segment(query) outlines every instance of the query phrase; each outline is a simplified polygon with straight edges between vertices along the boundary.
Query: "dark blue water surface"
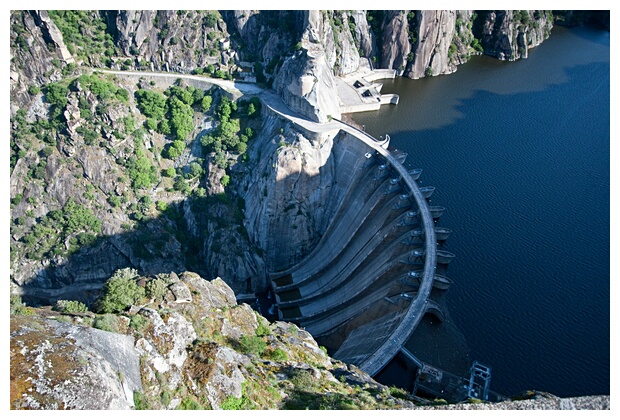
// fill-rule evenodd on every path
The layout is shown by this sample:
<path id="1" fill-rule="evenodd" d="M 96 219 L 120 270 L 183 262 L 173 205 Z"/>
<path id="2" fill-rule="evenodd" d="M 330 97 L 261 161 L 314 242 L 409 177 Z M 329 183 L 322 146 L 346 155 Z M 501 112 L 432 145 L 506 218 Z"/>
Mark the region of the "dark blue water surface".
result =
<path id="1" fill-rule="evenodd" d="M 484 56 L 474 57 L 451 75 L 415 80 L 400 78 L 384 83 L 383 93 L 400 93 L 400 105 L 352 116 L 374 136 L 390 133 L 392 147 L 409 152 L 408 165 L 425 169 L 419 182 L 437 187 L 431 203 L 448 207 L 439 224 L 454 229 L 446 248 L 457 255 L 447 273 L 455 283 L 446 295 L 451 316 L 466 338 L 473 357 L 492 366 L 492 390 L 509 396 L 529 389 L 546 391 L 561 396 L 610 394 L 610 58 L 609 32 L 555 27 L 549 39 L 531 51 L 529 59 L 508 63 Z"/>

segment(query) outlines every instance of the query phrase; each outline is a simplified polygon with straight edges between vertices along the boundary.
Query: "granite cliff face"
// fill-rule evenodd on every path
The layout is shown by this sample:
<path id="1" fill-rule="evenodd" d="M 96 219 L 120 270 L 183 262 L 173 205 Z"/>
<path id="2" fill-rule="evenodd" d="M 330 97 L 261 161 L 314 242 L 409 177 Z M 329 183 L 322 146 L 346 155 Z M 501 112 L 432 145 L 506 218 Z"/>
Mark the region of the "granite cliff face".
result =
<path id="1" fill-rule="evenodd" d="M 151 10 L 137 11 L 130 10 L 126 11 L 109 12 L 108 20 L 116 31 L 115 43 L 124 56 L 132 57 L 133 65 L 144 67 L 151 70 L 158 70 L 188 72 L 194 69 L 221 62 L 227 65 L 234 56 L 226 51 L 221 40 L 228 38 L 226 24 L 217 13 L 210 14 L 193 11 L 159 11 Z"/>
<path id="2" fill-rule="evenodd" d="M 28 103 L 31 99 L 28 90 L 33 84 L 39 86 L 60 79 L 62 75 L 62 65 L 74 62 L 73 58 L 67 49 L 60 32 L 46 11 L 32 11 L 28 12 L 15 12 L 11 14 L 10 19 L 11 30 L 10 35 L 11 46 L 10 87 L 12 113 L 16 112 L 17 108 Z"/>
<path id="3" fill-rule="evenodd" d="M 533 10 L 509 11 L 490 11 L 483 17 L 482 43 L 485 54 L 492 55 L 502 60 L 513 61 L 520 58 L 527 58 L 529 49 L 539 45 L 548 38 L 553 25 L 553 20 L 549 11 Z"/>
<path id="4" fill-rule="evenodd" d="M 333 194 L 336 170 L 332 156 L 335 132 L 310 136 L 289 123 L 284 124 L 276 115 L 265 118 L 264 135 L 251 151 L 251 156 L 256 158 L 257 166 L 251 169 L 247 191 L 245 195 L 247 228 L 251 237 L 265 252 L 265 259 L 270 269 L 285 267 L 298 261 L 311 250 L 329 222 L 333 209 L 333 202 L 339 198 Z"/>

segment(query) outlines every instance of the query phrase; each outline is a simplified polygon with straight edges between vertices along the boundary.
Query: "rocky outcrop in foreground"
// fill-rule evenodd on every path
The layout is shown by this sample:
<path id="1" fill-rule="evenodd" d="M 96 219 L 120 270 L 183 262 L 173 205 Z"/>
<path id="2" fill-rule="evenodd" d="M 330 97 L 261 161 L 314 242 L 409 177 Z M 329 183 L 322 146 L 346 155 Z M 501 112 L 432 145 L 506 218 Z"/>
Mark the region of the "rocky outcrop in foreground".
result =
<path id="1" fill-rule="evenodd" d="M 237 304 L 233 291 L 220 278 L 208 282 L 195 273 L 186 272 L 178 276 L 173 273 L 165 277 L 168 284 L 161 297 L 133 307 L 118 315 L 62 314 L 44 308 L 38 309 L 20 307 L 19 314 L 11 315 L 11 408 L 16 409 L 301 409 L 352 409 L 413 408 L 413 402 L 392 396 L 388 388 L 376 382 L 359 369 L 330 358 L 310 334 L 290 323 L 276 322 L 271 324 L 245 304 Z"/>
<path id="2" fill-rule="evenodd" d="M 178 276 L 173 273 L 139 281 L 148 284 L 155 280 L 167 285 L 148 301 L 117 314 L 61 313 L 45 308 L 35 309 L 13 304 L 10 327 L 10 404 L 12 409 L 414 409 L 492 410 L 497 409 L 609 409 L 609 396 L 585 397 L 561 399 L 548 394 L 530 392 L 524 396 L 529 400 L 489 404 L 485 403 L 449 405 L 411 398 L 404 390 L 383 386 L 355 367 L 330 358 L 309 333 L 287 322 L 270 323 L 245 304 L 237 304 L 233 291 L 220 278 L 208 282 L 195 273 L 186 272 Z"/>

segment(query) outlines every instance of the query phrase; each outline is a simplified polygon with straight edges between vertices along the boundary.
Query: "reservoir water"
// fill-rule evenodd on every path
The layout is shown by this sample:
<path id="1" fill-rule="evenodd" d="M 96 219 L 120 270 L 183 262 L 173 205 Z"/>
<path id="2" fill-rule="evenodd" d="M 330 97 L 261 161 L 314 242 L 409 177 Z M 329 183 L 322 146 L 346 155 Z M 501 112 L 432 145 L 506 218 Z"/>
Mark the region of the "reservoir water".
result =
<path id="1" fill-rule="evenodd" d="M 491 389 L 507 396 L 527 390 L 540 390 L 563 396 L 610 394 L 610 32 L 555 27 L 547 41 L 530 51 L 528 59 L 505 63 L 487 56 L 474 57 L 454 74 L 417 80 L 402 78 L 384 82 L 382 93 L 399 93 L 401 102 L 396 106 L 384 106 L 380 111 L 355 114 L 351 117 L 376 137 L 389 133 L 392 147 L 408 152 L 407 165 L 424 169 L 419 183 L 437 187 L 430 203 L 447 207 L 439 223 L 454 230 L 445 247 L 456 255 L 447 273 L 454 282 L 446 296 L 450 316 L 467 341 L 470 357 L 492 366 Z"/>

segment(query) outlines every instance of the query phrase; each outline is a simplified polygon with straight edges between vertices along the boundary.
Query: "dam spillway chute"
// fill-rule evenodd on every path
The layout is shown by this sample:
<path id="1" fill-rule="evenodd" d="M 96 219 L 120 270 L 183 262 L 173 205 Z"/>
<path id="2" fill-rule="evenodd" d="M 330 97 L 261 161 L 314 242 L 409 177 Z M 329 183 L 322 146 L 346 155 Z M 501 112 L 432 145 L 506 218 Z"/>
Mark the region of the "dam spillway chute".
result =
<path id="1" fill-rule="evenodd" d="M 402 164 L 406 157 L 405 153 L 393 154 L 384 148 L 389 144 L 389 136 L 378 142 L 363 132 L 348 130 L 343 134 L 347 141 L 334 142 L 336 160 L 347 160 L 359 169 L 354 172 L 342 165 L 334 167 L 337 186 L 342 196 L 332 203 L 330 217 L 320 232 L 316 245 L 305 255 L 288 266 L 279 263 L 273 265 L 280 268 L 270 273 L 281 319 L 297 323 L 315 336 L 319 342 L 345 362 L 363 364 L 372 376 L 395 356 L 423 315 L 424 303 L 431 292 L 436 266 L 436 247 L 435 226 L 426 200 L 435 187 L 419 187 L 416 181 L 422 170 L 406 170 Z M 359 141 L 352 141 L 348 136 L 355 136 Z"/>
<path id="2" fill-rule="evenodd" d="M 395 157 L 395 158 L 399 163 L 403 164 L 405 161 L 408 155 L 408 153 L 404 152 L 399 152 Z"/>
<path id="3" fill-rule="evenodd" d="M 425 187 L 420 187 L 420 192 L 421 192 L 423 197 L 426 199 L 430 198 L 434 191 L 435 191 L 435 187 L 431 186 L 423 186 Z"/>
<path id="4" fill-rule="evenodd" d="M 455 254 L 445 250 L 437 250 L 437 262 L 441 264 L 449 264 L 455 256 Z"/>
<path id="5" fill-rule="evenodd" d="M 447 240 L 452 231 L 451 229 L 443 227 L 435 227 L 435 233 L 437 241 L 443 241 Z"/>
<path id="6" fill-rule="evenodd" d="M 440 290 L 446 290 L 453 284 L 452 280 L 445 276 L 439 275 L 435 275 L 435 276 L 433 280 L 433 287 Z"/>
<path id="7" fill-rule="evenodd" d="M 415 181 L 417 181 L 419 178 L 422 172 L 422 169 L 412 169 L 408 171 L 409 176 Z"/>
<path id="8" fill-rule="evenodd" d="M 433 219 L 438 219 L 442 216 L 446 209 L 445 207 L 439 206 L 429 206 L 429 211 Z"/>

